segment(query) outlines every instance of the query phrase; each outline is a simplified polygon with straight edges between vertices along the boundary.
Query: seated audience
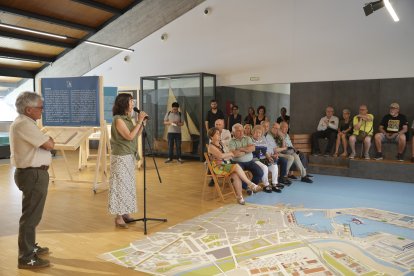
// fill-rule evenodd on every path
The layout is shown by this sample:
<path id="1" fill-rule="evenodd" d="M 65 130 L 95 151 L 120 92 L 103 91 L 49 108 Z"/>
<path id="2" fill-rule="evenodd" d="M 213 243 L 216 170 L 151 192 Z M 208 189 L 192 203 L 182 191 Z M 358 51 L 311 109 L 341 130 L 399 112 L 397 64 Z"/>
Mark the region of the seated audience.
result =
<path id="1" fill-rule="evenodd" d="M 254 126 L 259 125 L 261 125 L 261 122 L 265 121 L 269 121 L 268 117 L 266 115 L 266 108 L 263 106 L 259 106 L 257 109 L 257 113 L 258 113 L 255 119 Z"/>
<path id="2" fill-rule="evenodd" d="M 248 114 L 245 118 L 244 120 L 244 124 L 251 124 L 249 125 L 253 126 L 256 118 L 255 111 L 253 107 L 249 107 L 248 110 Z"/>
<path id="3" fill-rule="evenodd" d="M 364 151 L 364 157 L 366 160 L 370 160 L 369 151 L 371 144 L 371 140 L 373 133 L 373 123 L 374 117 L 372 114 L 368 114 L 368 110 L 367 105 L 360 105 L 359 110 L 359 114 L 354 116 L 353 121 L 353 134 L 349 137 L 349 142 L 351 150 L 350 159 L 354 159 L 356 154 L 355 145 L 356 141 L 362 142 Z"/>
<path id="4" fill-rule="evenodd" d="M 230 130 L 231 130 L 233 125 L 237 123 L 240 123 L 241 125 L 242 118 L 240 114 L 239 113 L 239 109 L 237 105 L 233 105 L 232 108 L 232 113 L 227 119 L 227 129 Z"/>
<path id="5" fill-rule="evenodd" d="M 281 122 L 280 127 L 279 136 L 283 138 L 283 145 L 282 149 L 283 149 L 282 153 L 289 155 L 291 155 L 294 159 L 294 163 L 300 172 L 301 176 L 301 181 L 304 182 L 309 183 L 313 183 L 313 182 L 309 177 L 306 172 L 306 169 L 303 163 L 307 164 L 307 160 L 305 155 L 302 153 L 300 158 L 300 152 L 295 149 L 288 133 L 289 125 L 285 122 Z"/>
<path id="6" fill-rule="evenodd" d="M 224 120 L 222 119 L 217 119 L 215 122 L 215 127 L 219 130 L 220 134 L 220 141 L 223 145 L 224 147 L 224 151 L 227 152 L 229 151 L 228 148 L 229 143 L 231 139 L 231 134 L 229 130 L 224 128 Z"/>
<path id="7" fill-rule="evenodd" d="M 256 164 L 260 166 L 264 173 L 262 179 L 262 183 L 263 181 L 265 187 L 264 190 L 267 191 L 270 189 L 270 191 L 279 192 L 280 194 L 281 190 L 278 186 L 278 168 L 274 161 L 272 157 L 268 152 L 267 149 L 269 146 L 266 140 L 263 135 L 263 130 L 262 126 L 255 126 L 253 129 L 253 134 L 252 139 L 255 146 L 255 151 L 253 152 L 253 156 Z M 270 187 L 269 183 L 268 174 L 270 170 L 272 177 L 272 186 Z"/>
<path id="8" fill-rule="evenodd" d="M 242 168 L 237 164 L 232 164 L 226 160 L 233 158 L 234 154 L 230 152 L 225 153 L 223 146 L 220 142 L 220 133 L 217 128 L 213 127 L 208 132 L 208 136 L 211 141 L 208 147 L 208 152 L 211 158 L 212 162 L 212 166 L 215 174 L 220 175 L 228 176 L 232 179 L 232 184 L 236 192 L 237 198 L 238 203 L 244 205 L 245 203 L 242 194 L 242 180 L 250 186 L 252 190 L 258 190 L 258 186 L 249 180 L 246 175 Z"/>
<path id="9" fill-rule="evenodd" d="M 407 119 L 405 115 L 399 113 L 400 108 L 398 103 L 392 103 L 390 106 L 389 113 L 383 117 L 379 127 L 379 133 L 375 134 L 375 143 L 377 150 L 375 158 L 377 160 L 383 159 L 382 150 L 382 142 L 394 142 L 398 144 L 398 153 L 396 157 L 398 161 L 404 161 L 403 153 L 405 149 L 406 143 L 406 134 L 408 130 L 408 123 Z"/>
<path id="10" fill-rule="evenodd" d="M 252 137 L 252 125 L 248 124 L 245 124 L 244 127 L 244 135 L 250 137 Z"/>
<path id="11" fill-rule="evenodd" d="M 287 122 L 289 126 L 290 122 L 290 116 L 286 115 L 287 111 L 288 110 L 284 107 L 282 107 L 280 111 L 281 116 L 278 117 L 276 122 L 280 124 L 282 122 Z"/>
<path id="12" fill-rule="evenodd" d="M 351 133 L 352 127 L 352 121 L 350 117 L 350 110 L 348 109 L 344 109 L 343 112 L 343 118 L 339 122 L 338 132 L 336 140 L 335 152 L 334 155 L 336 158 L 338 155 L 339 147 L 342 143 L 343 150 L 343 154 L 342 152 L 341 157 L 347 157 L 347 153 L 348 139 Z"/>
<path id="13" fill-rule="evenodd" d="M 332 151 L 333 146 L 337 135 L 338 124 L 339 122 L 338 117 L 334 116 L 334 110 L 332 106 L 328 106 L 326 109 L 326 116 L 321 118 L 317 127 L 317 132 L 312 134 L 312 149 L 313 155 L 320 155 L 319 138 L 328 138 L 328 143 L 324 152 L 324 156 L 329 156 Z"/>
<path id="14" fill-rule="evenodd" d="M 280 166 L 280 172 L 278 181 L 282 188 L 282 185 L 291 185 L 291 182 L 288 177 L 288 170 L 293 162 L 293 156 L 285 156 L 279 153 L 275 137 L 277 137 L 277 129 L 276 131 L 272 128 L 270 132 L 270 123 L 265 121 L 262 125 L 264 132 L 264 136 L 269 146 L 268 149 L 269 154 L 273 157 L 274 161 Z M 280 126 L 276 122 L 275 125 Z"/>
<path id="15" fill-rule="evenodd" d="M 251 138 L 243 134 L 243 126 L 240 124 L 235 124 L 232 129 L 233 131 L 233 137 L 229 144 L 229 150 L 234 154 L 233 161 L 237 163 L 241 166 L 243 170 L 249 170 L 252 174 L 252 182 L 256 184 L 260 182 L 263 176 L 263 172 L 261 168 L 253 161 L 253 156 L 252 152 L 256 149 Z M 249 182 L 244 182 L 248 184 L 248 188 L 254 192 L 259 191 L 260 186 L 254 185 L 249 184 Z"/>

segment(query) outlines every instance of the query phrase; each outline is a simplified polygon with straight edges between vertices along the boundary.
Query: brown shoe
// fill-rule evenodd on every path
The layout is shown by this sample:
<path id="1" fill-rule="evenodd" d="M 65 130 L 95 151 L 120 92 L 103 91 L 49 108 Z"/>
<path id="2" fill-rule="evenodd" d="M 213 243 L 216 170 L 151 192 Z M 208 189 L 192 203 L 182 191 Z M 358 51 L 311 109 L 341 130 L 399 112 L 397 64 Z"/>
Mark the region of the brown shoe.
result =
<path id="1" fill-rule="evenodd" d="M 115 224 L 116 228 L 124 229 L 128 229 L 128 225 L 125 223 L 118 223 L 116 219 L 115 220 Z"/>
<path id="2" fill-rule="evenodd" d="M 40 258 L 35 254 L 31 259 L 25 260 L 19 260 L 18 263 L 18 268 L 21 269 L 32 269 L 48 267 L 50 266 L 50 264 L 49 260 L 45 260 Z"/>

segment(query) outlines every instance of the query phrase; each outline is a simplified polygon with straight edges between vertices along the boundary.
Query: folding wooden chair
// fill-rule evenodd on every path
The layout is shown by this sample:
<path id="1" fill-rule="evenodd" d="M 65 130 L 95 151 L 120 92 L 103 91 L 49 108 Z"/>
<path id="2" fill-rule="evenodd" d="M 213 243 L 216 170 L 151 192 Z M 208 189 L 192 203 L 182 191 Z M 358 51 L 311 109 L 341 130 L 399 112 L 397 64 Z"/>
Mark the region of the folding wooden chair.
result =
<path id="1" fill-rule="evenodd" d="M 236 193 L 229 177 L 215 174 L 208 153 L 204 153 L 204 155 L 206 160 L 207 168 L 206 170 L 204 182 L 202 194 L 203 200 L 205 196 L 205 191 L 208 186 L 211 179 L 213 180 L 214 184 L 214 188 L 220 200 L 224 202 L 226 197 L 232 195 L 236 198 Z M 225 192 L 226 188 L 226 186 L 229 186 L 230 190 L 230 191 Z"/>

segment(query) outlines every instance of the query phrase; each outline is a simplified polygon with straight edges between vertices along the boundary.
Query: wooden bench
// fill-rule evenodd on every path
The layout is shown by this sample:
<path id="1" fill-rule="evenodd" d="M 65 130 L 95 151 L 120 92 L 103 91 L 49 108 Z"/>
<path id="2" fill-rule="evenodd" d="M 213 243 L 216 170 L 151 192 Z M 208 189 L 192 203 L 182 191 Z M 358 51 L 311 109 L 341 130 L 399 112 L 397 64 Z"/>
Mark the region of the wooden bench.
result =
<path id="1" fill-rule="evenodd" d="M 311 152 L 311 134 L 291 134 L 290 137 L 295 148 L 296 149 L 306 154 L 310 154 Z"/>

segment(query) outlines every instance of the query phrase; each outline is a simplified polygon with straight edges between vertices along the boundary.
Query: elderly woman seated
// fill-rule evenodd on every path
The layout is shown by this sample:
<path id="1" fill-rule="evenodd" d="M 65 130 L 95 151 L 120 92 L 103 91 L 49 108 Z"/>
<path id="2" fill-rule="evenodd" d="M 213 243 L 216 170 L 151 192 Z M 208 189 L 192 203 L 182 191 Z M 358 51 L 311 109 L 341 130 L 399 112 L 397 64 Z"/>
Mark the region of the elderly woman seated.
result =
<path id="1" fill-rule="evenodd" d="M 236 192 L 237 198 L 238 203 L 244 205 L 245 203 L 242 194 L 242 181 L 244 181 L 252 191 L 257 192 L 262 188 L 249 180 L 242 168 L 237 164 L 233 164 L 229 162 L 229 159 L 233 158 L 234 154 L 231 152 L 224 152 L 224 148 L 220 141 L 220 131 L 214 127 L 208 130 L 208 135 L 211 142 L 208 146 L 208 152 L 212 161 L 212 166 L 215 174 L 219 175 L 228 176 L 231 178 L 234 188 Z"/>
<path id="2" fill-rule="evenodd" d="M 280 193 L 281 191 L 280 187 L 278 184 L 278 167 L 269 153 L 267 149 L 269 145 L 267 141 L 263 135 L 263 127 L 257 124 L 253 129 L 252 133 L 253 133 L 252 139 L 255 146 L 255 150 L 253 154 L 256 164 L 260 166 L 264 173 L 262 179 L 264 186 L 264 191 L 267 192 L 272 191 Z M 272 184 L 270 187 L 269 183 L 268 174 L 270 171 L 272 178 Z"/>

